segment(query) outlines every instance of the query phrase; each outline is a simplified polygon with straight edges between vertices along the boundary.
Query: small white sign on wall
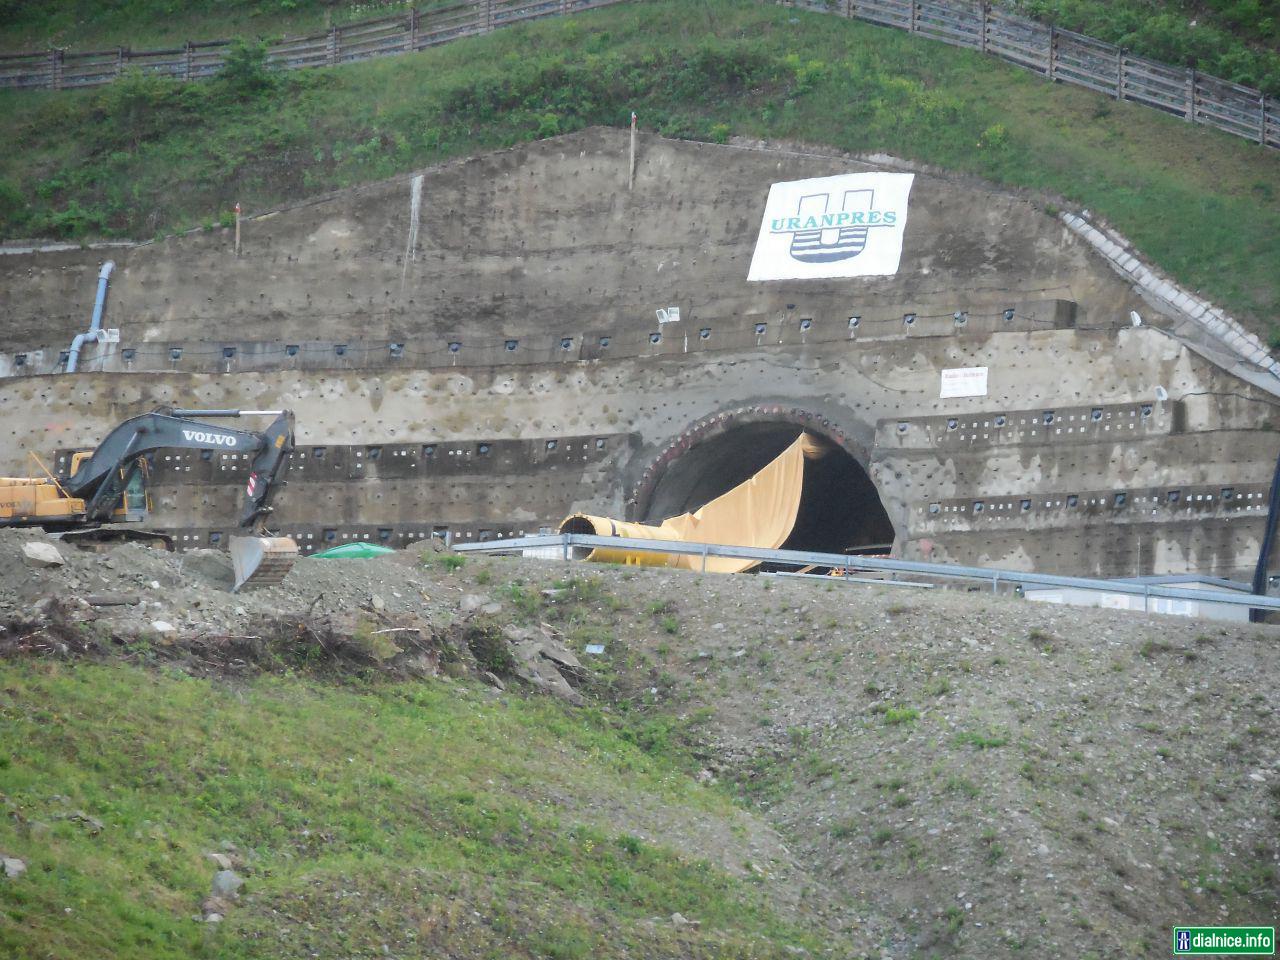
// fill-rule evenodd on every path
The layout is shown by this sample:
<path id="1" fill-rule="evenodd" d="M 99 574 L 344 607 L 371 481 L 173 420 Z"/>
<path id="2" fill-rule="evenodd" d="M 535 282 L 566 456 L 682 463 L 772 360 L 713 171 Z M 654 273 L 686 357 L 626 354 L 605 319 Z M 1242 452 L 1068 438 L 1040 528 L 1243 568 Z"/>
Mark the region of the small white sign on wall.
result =
<path id="1" fill-rule="evenodd" d="M 940 399 L 987 396 L 988 391 L 988 367 L 969 367 L 944 369 L 941 372 Z"/>

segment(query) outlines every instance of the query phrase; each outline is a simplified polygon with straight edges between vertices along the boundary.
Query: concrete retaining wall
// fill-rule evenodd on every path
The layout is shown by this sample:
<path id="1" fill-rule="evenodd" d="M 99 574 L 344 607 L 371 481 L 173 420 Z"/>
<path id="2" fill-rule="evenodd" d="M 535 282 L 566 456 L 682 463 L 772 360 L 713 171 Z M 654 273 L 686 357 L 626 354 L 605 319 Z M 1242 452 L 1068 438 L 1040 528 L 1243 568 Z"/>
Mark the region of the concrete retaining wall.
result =
<path id="1" fill-rule="evenodd" d="M 396 543 L 441 531 L 463 540 L 538 531 L 576 510 L 625 515 L 659 459 L 697 440 L 701 426 L 732 410 L 785 411 L 789 423 L 809 418 L 856 456 L 878 486 L 901 554 L 1101 575 L 1188 572 L 1239 578 L 1250 571 L 1264 527 L 1260 503 L 1276 456 L 1272 397 L 1161 332 L 1180 319 L 1158 311 L 1075 230 L 1021 198 L 969 181 L 920 174 L 913 190 L 901 268 L 895 277 L 746 284 L 745 278 L 770 183 L 869 168 L 851 158 L 643 139 L 635 191 L 628 192 L 626 133 L 595 130 L 424 171 L 416 245 L 410 250 L 410 179 L 391 181 L 249 219 L 241 258 L 221 231 L 109 251 L 116 263 L 105 325 L 121 330 L 120 343 L 86 350 L 80 375 L 58 375 L 58 353 L 87 323 L 102 251 L 56 251 L 0 257 L 0 469 L 22 472 L 27 449 L 47 456 L 96 442 L 116 420 L 157 405 L 290 407 L 298 413 L 300 470 L 280 503 L 279 526 L 317 545 L 352 536 Z M 157 520 L 198 543 L 229 528 L 241 478 L 212 458 L 157 463 Z M 988 367 L 986 397 L 940 399 L 942 369 Z M 654 310 L 678 305 L 680 322 L 658 325 Z"/>

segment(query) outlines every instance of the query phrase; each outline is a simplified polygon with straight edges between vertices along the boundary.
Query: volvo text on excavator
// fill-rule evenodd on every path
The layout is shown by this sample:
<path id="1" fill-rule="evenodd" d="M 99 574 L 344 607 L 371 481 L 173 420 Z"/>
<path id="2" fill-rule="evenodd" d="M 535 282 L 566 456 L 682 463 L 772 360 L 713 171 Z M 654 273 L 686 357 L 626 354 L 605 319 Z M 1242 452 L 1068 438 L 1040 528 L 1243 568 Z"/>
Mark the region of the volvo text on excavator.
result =
<path id="1" fill-rule="evenodd" d="M 159 534 L 132 533 L 127 524 L 145 521 L 149 511 L 147 455 L 161 449 L 233 450 L 253 457 L 246 488 L 246 498 L 238 523 L 250 535 L 230 538 L 230 550 L 235 570 L 235 589 L 280 583 L 297 558 L 297 545 L 290 538 L 272 537 L 266 532 L 266 521 L 287 469 L 293 447 L 293 415 L 291 411 L 197 410 L 162 408 L 121 422 L 94 450 L 73 454 L 67 477 L 9 478 L 0 477 L 0 526 L 37 526 L 70 539 L 109 541 L 115 539 L 168 539 Z M 248 416 L 274 416 L 272 423 L 262 432 L 239 430 L 201 422 L 205 419 L 239 418 Z"/>

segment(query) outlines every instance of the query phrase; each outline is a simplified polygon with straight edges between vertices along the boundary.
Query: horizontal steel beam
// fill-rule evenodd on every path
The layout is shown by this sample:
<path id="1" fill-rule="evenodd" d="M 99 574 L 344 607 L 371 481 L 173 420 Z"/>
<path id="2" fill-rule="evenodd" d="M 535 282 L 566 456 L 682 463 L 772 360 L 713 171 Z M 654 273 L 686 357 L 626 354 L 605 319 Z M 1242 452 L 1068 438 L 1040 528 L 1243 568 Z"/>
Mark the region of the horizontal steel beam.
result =
<path id="1" fill-rule="evenodd" d="M 868 577 L 857 577 L 845 575 L 835 576 L 820 574 L 781 572 L 764 575 L 791 578 L 809 579 L 827 582 L 852 583 L 859 583 L 883 586 L 897 586 L 911 588 L 934 589 L 937 584 L 891 579 L 879 579 Z"/>
<path id="2" fill-rule="evenodd" d="M 981 580 L 996 586 L 1006 583 L 1028 586 L 1074 588 L 1154 598 L 1189 600 L 1218 603 L 1268 610 L 1280 610 L 1280 598 L 1213 590 L 1199 590 L 1113 580 L 1062 576 L 1030 572 L 803 551 L 765 549 L 674 541 L 644 540 L 576 534 L 560 534 L 528 537 L 455 545 L 454 549 L 465 552 L 510 552 L 534 548 L 559 547 L 566 561 L 575 547 L 600 547 L 648 553 L 747 559 L 787 566 L 803 567 L 808 565 L 913 574 L 937 578 Z"/>

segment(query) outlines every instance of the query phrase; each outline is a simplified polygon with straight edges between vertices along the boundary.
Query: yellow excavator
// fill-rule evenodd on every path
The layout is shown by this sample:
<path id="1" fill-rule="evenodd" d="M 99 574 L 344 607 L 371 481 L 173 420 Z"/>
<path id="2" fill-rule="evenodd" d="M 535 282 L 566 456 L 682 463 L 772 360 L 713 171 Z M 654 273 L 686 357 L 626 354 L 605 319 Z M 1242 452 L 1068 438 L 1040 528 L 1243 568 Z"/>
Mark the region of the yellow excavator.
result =
<path id="1" fill-rule="evenodd" d="M 8 478 L 0 477 L 0 527 L 39 527 L 68 541 L 90 544 L 123 540 L 150 541 L 171 548 L 172 544 L 164 534 L 128 526 L 145 521 L 149 513 L 147 454 L 164 448 L 232 451 L 253 456 L 239 525 L 249 535 L 230 538 L 229 546 L 235 574 L 234 590 L 280 583 L 292 567 L 299 551 L 293 539 L 271 536 L 264 528 L 293 452 L 294 422 L 292 411 L 193 410 L 164 408 L 123 421 L 94 450 L 72 454 L 68 477 Z M 262 432 L 231 429 L 191 418 L 217 419 L 273 415 L 273 422 Z"/>

